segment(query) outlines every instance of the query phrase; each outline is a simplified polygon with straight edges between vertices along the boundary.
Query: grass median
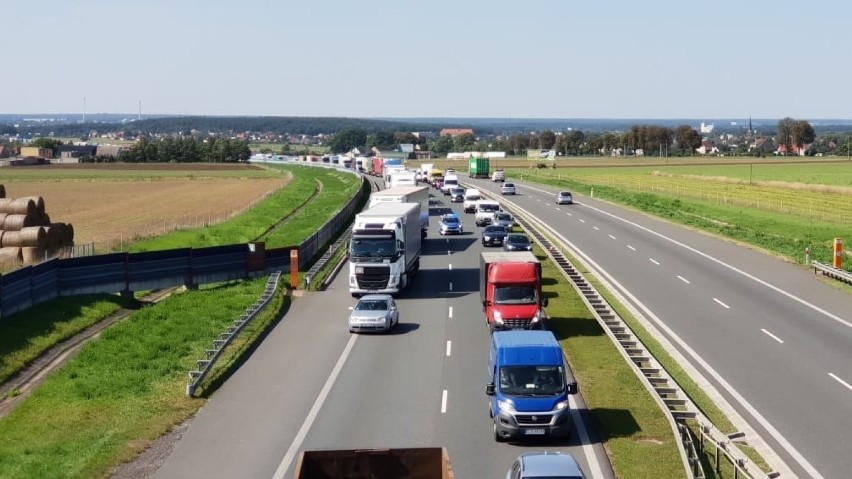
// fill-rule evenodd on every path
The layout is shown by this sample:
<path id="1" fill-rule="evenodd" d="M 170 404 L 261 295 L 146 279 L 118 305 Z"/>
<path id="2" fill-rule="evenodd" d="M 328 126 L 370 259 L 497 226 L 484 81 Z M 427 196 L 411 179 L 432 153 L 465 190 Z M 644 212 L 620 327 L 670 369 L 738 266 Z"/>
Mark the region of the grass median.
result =
<path id="1" fill-rule="evenodd" d="M 266 286 L 266 277 L 249 281 L 207 286 L 170 297 L 154 306 L 134 312 L 128 319 L 103 332 L 100 339 L 87 344 L 65 367 L 51 375 L 42 386 L 0 422 L 0 478 L 102 477 L 113 465 L 129 459 L 174 425 L 191 416 L 203 403 L 202 399 L 187 397 L 185 393 L 187 375 L 213 339 L 256 301 Z M 246 348 L 273 323 L 287 299 L 278 293 L 223 359 L 220 375 L 228 373 Z M 208 384 L 216 384 L 215 376 Z"/>

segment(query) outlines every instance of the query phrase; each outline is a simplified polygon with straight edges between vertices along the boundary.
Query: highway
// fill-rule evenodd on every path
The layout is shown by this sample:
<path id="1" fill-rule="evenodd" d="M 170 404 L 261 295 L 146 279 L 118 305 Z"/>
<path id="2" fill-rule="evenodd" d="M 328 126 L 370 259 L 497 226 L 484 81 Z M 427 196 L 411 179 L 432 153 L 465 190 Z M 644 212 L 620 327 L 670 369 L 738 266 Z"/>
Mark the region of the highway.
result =
<path id="1" fill-rule="evenodd" d="M 848 477 L 852 459 L 848 453 L 852 427 L 852 301 L 848 295 L 818 281 L 813 273 L 758 252 L 577 194 L 574 205 L 555 206 L 555 188 L 530 185 L 512 179 L 518 187 L 518 196 L 499 198 L 539 217 L 615 286 L 635 309 L 641 312 L 666 334 L 672 343 L 785 462 L 797 477 Z M 499 197 L 499 183 L 464 179 Z"/>
<path id="2" fill-rule="evenodd" d="M 348 292 L 345 268 L 325 292 L 310 292 L 295 300 L 281 321 L 194 418 L 186 433 L 154 477 L 163 478 L 204 477 L 291 477 L 299 449 L 446 446 L 457 478 L 503 477 L 518 454 L 532 450 L 570 450 L 590 478 L 614 479 L 607 457 L 593 430 L 573 435 L 569 441 L 510 444 L 494 442 L 485 393 L 489 337 L 478 297 L 479 233 L 471 216 L 460 212 L 460 205 L 448 205 L 439 194 L 432 209 L 430 237 L 424 242 L 421 269 L 412 286 L 399 300 L 400 326 L 388 335 L 351 335 L 347 329 L 348 307 L 355 303 Z M 451 209 L 459 211 L 468 234 L 445 238 L 437 235 L 438 215 Z M 585 411 L 580 394 L 571 398 L 573 406 Z"/>

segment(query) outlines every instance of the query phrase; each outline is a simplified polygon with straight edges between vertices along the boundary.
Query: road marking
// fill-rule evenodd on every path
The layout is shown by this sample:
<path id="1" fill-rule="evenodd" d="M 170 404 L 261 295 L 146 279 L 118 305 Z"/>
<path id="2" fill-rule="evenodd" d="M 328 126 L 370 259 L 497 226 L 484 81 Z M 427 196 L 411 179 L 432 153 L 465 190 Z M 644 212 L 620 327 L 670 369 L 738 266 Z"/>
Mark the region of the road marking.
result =
<path id="1" fill-rule="evenodd" d="M 782 344 L 785 342 L 767 330 L 762 328 L 761 331 L 768 335 L 769 336 L 773 339 Z"/>
<path id="2" fill-rule="evenodd" d="M 567 212 L 566 215 L 569 216 L 574 216 L 569 212 Z"/>
<path id="3" fill-rule="evenodd" d="M 610 234 L 608 235 L 611 239 L 616 240 L 616 237 L 614 235 Z"/>
<path id="4" fill-rule="evenodd" d="M 656 265 L 658 265 L 659 267 L 660 263 L 659 262 L 652 258 L 649 258 L 650 261 Z"/>
<path id="5" fill-rule="evenodd" d="M 447 407 L 447 397 L 448 393 L 447 390 L 443 390 L 441 404 L 441 412 L 442 414 L 446 413 Z"/>
<path id="6" fill-rule="evenodd" d="M 448 266 L 450 271 L 452 271 L 452 264 L 449 264 Z"/>
<path id="7" fill-rule="evenodd" d="M 558 211 L 560 211 L 562 210 L 558 207 L 556 207 L 554 208 Z"/>
<path id="8" fill-rule="evenodd" d="M 447 250 L 447 254 L 449 255 L 453 254 L 451 252 L 451 250 Z"/>
<path id="9" fill-rule="evenodd" d="M 627 245 L 627 247 L 631 250 L 635 252 L 636 250 L 637 252 L 636 248 L 631 245 Z"/>
<path id="10" fill-rule="evenodd" d="M 453 317 L 453 308 L 451 305 L 449 308 L 448 317 L 451 318 Z"/>
<path id="11" fill-rule="evenodd" d="M 596 226 L 593 226 L 593 229 L 596 230 L 600 230 L 600 228 Z"/>
<path id="12" fill-rule="evenodd" d="M 585 223 L 585 220 L 581 218 L 578 220 L 582 223 Z"/>
<path id="13" fill-rule="evenodd" d="M 343 352 L 337 362 L 294 439 L 274 474 L 273 479 L 283 479 L 292 462 L 295 457 L 329 393 L 350 353 L 353 348 L 358 336 L 352 334 Z"/>
<path id="14" fill-rule="evenodd" d="M 581 444 L 588 466 L 591 470 L 590 473 L 592 478 L 602 478 L 604 476 L 590 440 L 576 402 L 573 395 L 568 395 L 571 416 L 579 437 Z"/>
<path id="15" fill-rule="evenodd" d="M 537 198 L 537 201 L 540 202 L 542 202 L 540 201 L 542 200 Z"/>
<path id="16" fill-rule="evenodd" d="M 730 306 L 729 306 L 720 300 L 716 298 L 713 298 L 714 301 L 720 305 L 727 309 L 730 309 Z"/>
<path id="17" fill-rule="evenodd" d="M 847 388 L 847 389 L 852 390 L 852 385 L 851 385 L 837 376 L 833 373 L 828 373 L 828 375 L 840 383 Z"/>
<path id="18" fill-rule="evenodd" d="M 679 275 L 677 275 L 677 278 L 684 282 L 684 283 L 689 284 L 690 284 L 690 281 L 683 277 Z"/>
<path id="19" fill-rule="evenodd" d="M 449 291 L 452 291 L 453 289 L 453 284 L 451 281 L 449 284 Z"/>
<path id="20" fill-rule="evenodd" d="M 451 356 L 451 342 L 452 341 L 448 340 L 446 346 L 446 356 Z"/>

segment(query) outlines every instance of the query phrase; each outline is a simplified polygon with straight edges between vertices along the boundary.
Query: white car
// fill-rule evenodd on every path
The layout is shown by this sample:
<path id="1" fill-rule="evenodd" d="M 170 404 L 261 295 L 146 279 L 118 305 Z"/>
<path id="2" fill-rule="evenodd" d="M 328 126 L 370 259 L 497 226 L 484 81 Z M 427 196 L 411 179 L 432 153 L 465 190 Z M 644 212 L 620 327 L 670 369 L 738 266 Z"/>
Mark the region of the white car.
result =
<path id="1" fill-rule="evenodd" d="M 516 189 L 514 183 L 508 182 L 502 184 L 501 189 L 501 194 L 504 195 L 515 195 L 516 193 Z"/>
<path id="2" fill-rule="evenodd" d="M 561 191 L 556 196 L 556 204 L 562 205 L 563 204 L 573 204 L 573 198 L 571 192 L 565 191 Z"/>
<path id="3" fill-rule="evenodd" d="M 355 306 L 350 308 L 351 312 L 348 323 L 350 333 L 368 331 L 389 331 L 399 323 L 399 314 L 397 306 L 392 296 L 388 294 L 370 294 L 361 297 L 358 301 Z"/>

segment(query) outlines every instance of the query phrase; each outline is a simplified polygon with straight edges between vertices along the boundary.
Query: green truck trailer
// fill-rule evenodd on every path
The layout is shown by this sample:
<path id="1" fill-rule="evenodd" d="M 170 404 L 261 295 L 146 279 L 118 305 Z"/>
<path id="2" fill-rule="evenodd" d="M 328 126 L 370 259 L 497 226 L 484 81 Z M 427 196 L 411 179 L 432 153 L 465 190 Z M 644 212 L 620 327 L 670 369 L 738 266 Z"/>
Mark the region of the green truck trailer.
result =
<path id="1" fill-rule="evenodd" d="M 470 157 L 469 162 L 469 176 L 472 178 L 489 178 L 490 163 L 489 158 L 485 157 Z"/>

